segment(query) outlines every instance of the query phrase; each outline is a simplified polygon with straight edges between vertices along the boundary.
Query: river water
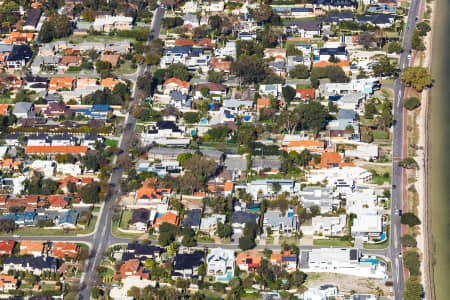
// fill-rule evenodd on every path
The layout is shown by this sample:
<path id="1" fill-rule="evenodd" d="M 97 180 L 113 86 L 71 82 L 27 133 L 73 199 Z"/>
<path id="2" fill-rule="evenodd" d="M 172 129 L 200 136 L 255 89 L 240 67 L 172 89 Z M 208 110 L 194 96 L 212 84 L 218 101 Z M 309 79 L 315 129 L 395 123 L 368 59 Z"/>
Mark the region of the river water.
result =
<path id="1" fill-rule="evenodd" d="M 438 4 L 436 26 L 434 29 L 432 72 L 435 80 L 435 85 L 432 90 L 431 119 L 430 123 L 431 129 L 430 141 L 431 149 L 431 170 L 430 174 L 431 210 L 431 215 L 432 247 L 434 254 L 434 274 L 435 298 L 439 300 L 442 299 L 450 299 L 450 50 L 450 5 L 449 0 L 437 0 Z"/>

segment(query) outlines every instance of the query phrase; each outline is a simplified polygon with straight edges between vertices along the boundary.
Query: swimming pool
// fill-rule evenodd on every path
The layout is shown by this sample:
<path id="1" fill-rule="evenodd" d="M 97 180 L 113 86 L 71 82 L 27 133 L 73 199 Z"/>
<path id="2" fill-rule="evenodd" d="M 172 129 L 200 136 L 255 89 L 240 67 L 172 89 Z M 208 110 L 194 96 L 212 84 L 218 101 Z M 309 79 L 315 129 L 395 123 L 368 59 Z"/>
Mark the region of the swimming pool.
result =
<path id="1" fill-rule="evenodd" d="M 226 277 L 216 277 L 216 280 L 219 281 L 230 281 L 232 277 L 232 272 L 228 272 Z"/>
<path id="2" fill-rule="evenodd" d="M 200 120 L 200 125 L 207 125 L 208 123 L 208 119 L 206 118 L 204 118 Z"/>
<path id="3" fill-rule="evenodd" d="M 379 264 L 379 260 L 374 258 L 363 258 L 359 261 L 364 262 L 369 262 L 373 264 Z"/>

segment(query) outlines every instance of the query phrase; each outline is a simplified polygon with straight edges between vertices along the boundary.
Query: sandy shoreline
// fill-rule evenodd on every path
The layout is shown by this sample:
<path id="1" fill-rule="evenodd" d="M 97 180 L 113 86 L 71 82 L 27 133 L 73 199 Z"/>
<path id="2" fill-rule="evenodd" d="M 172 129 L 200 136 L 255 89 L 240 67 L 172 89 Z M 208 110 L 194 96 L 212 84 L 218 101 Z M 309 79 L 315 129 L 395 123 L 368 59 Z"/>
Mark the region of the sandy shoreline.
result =
<path id="1" fill-rule="evenodd" d="M 429 172 L 430 152 L 431 150 L 429 142 L 429 123 L 431 104 L 431 94 L 430 89 L 425 89 L 421 95 L 421 107 L 416 116 L 416 122 L 419 131 L 418 148 L 415 159 L 421 167 L 418 171 L 418 179 L 414 184 L 418 194 L 419 199 L 418 216 L 422 222 L 417 239 L 419 249 L 422 253 L 421 273 L 426 299 L 434 299 L 433 284 L 432 263 L 430 253 L 431 234 L 430 227 L 430 220 L 429 216 L 430 212 L 429 182 L 428 180 Z M 427 68 L 431 71 L 434 33 L 436 29 L 435 13 L 437 8 L 437 0 L 434 0 L 432 4 L 432 10 L 430 18 L 430 23 L 432 27 L 431 32 L 426 37 L 424 41 L 426 48 L 423 62 L 416 61 L 415 65 L 418 66 L 420 65 Z"/>

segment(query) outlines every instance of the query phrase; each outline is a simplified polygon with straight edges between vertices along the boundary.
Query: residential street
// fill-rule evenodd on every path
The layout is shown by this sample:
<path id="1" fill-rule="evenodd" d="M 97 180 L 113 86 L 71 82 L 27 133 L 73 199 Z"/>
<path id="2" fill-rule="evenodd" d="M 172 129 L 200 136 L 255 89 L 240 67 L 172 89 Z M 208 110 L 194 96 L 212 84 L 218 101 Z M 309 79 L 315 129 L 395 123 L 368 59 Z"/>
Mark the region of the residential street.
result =
<path id="1" fill-rule="evenodd" d="M 402 235 L 401 228 L 400 217 L 396 213 L 397 209 L 402 209 L 403 199 L 405 195 L 406 184 L 403 169 L 398 166 L 398 161 L 407 156 L 407 147 L 406 134 L 404 119 L 406 117 L 405 110 L 403 106 L 403 99 L 405 91 L 405 87 L 398 78 L 394 85 L 394 111 L 393 146 L 392 153 L 393 159 L 392 182 L 391 225 L 389 255 L 392 262 L 392 267 L 394 286 L 395 299 L 402 299 L 405 284 L 404 280 L 403 263 L 401 254 L 402 250 L 400 239 Z M 420 8 L 420 0 L 413 0 L 410 7 L 403 43 L 403 51 L 400 57 L 399 68 L 403 69 L 409 65 L 409 61 L 408 54 L 411 49 L 411 37 L 413 33 Z"/>

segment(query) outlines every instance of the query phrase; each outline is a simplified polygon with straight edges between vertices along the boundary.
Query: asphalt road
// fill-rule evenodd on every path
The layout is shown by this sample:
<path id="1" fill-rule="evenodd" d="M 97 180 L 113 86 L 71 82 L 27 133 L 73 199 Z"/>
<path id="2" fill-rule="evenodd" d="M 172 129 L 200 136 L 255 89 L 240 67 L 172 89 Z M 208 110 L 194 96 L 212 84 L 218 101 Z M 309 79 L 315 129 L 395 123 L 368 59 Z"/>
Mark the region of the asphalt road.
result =
<path id="1" fill-rule="evenodd" d="M 405 284 L 404 280 L 403 263 L 401 253 L 402 249 L 400 239 L 402 234 L 401 229 L 400 217 L 396 213 L 397 209 L 402 209 L 403 194 L 404 186 L 403 170 L 398 165 L 398 160 L 400 160 L 408 153 L 403 153 L 405 145 L 404 142 L 404 115 L 403 100 L 405 92 L 405 87 L 398 78 L 394 84 L 394 118 L 395 122 L 393 130 L 393 166 L 392 183 L 393 187 L 392 191 L 391 212 L 391 225 L 389 255 L 392 262 L 392 271 L 394 286 L 395 299 L 402 299 Z M 403 51 L 400 57 L 399 66 L 401 70 L 409 66 L 409 60 L 408 55 L 411 48 L 410 42 L 420 8 L 420 0 L 413 0 L 410 7 L 403 43 Z"/>

